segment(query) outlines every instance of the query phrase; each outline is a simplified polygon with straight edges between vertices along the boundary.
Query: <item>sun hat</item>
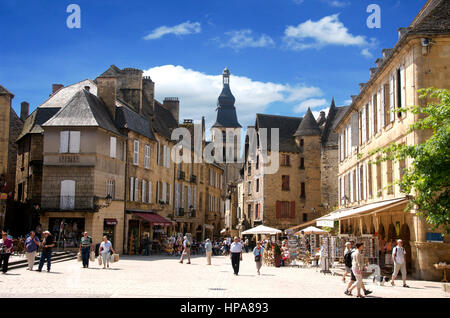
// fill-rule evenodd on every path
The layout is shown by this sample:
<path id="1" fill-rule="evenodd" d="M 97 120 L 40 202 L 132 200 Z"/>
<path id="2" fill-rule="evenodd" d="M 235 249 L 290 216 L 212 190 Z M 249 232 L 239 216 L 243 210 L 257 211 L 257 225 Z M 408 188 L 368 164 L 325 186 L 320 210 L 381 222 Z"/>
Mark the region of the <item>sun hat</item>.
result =
<path id="1" fill-rule="evenodd" d="M 47 230 L 43 232 L 43 234 L 47 234 L 46 233 L 50 235 L 51 233 Z"/>

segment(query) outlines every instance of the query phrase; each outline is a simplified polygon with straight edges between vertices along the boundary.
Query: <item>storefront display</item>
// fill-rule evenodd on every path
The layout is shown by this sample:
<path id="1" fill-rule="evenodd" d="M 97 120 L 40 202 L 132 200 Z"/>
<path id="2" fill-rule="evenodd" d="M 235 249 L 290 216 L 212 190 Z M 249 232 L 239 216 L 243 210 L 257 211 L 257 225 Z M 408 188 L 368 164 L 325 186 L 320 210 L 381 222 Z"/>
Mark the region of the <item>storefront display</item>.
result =
<path id="1" fill-rule="evenodd" d="M 56 241 L 55 243 L 57 248 L 78 248 L 79 244 L 83 231 L 84 233 L 85 222 L 85 218 L 49 218 L 49 228 Z"/>

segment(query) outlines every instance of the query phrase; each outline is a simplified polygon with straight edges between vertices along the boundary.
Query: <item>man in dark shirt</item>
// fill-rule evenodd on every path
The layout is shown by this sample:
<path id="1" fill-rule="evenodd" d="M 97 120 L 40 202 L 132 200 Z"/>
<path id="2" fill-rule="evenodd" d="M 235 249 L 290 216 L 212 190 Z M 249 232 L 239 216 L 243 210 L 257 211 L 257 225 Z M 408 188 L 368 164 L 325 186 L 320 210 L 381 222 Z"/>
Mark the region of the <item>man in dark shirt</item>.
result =
<path id="1" fill-rule="evenodd" d="M 49 231 L 44 231 L 43 234 L 44 234 L 44 238 L 41 245 L 42 245 L 42 250 L 39 264 L 38 269 L 39 272 L 41 272 L 44 264 L 45 260 L 47 260 L 47 271 L 50 273 L 52 248 L 55 246 L 54 242 L 53 237 Z"/>

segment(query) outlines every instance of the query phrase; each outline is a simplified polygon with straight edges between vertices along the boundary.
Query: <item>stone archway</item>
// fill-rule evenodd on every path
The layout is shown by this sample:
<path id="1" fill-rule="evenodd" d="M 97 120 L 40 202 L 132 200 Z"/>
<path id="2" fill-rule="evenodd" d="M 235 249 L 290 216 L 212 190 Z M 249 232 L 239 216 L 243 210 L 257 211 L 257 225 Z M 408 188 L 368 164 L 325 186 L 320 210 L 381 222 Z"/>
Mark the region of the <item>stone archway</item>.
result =
<path id="1" fill-rule="evenodd" d="M 400 237 L 403 242 L 403 246 L 406 252 L 407 258 L 406 256 L 406 261 L 407 269 L 410 270 L 412 265 L 411 255 L 410 236 L 410 231 L 409 226 L 405 223 L 401 226 L 400 231 Z"/>

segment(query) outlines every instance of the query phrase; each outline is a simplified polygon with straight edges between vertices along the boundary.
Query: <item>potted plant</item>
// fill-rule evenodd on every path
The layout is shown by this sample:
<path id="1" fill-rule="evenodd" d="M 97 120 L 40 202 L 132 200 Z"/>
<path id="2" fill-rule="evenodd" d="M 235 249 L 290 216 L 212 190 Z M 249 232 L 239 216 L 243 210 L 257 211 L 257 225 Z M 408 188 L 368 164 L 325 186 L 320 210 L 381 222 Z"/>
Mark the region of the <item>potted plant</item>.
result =
<path id="1" fill-rule="evenodd" d="M 281 249 L 277 243 L 275 243 L 274 246 L 273 253 L 274 255 L 275 267 L 280 267 L 281 265 L 281 259 L 282 261 L 281 253 Z"/>

